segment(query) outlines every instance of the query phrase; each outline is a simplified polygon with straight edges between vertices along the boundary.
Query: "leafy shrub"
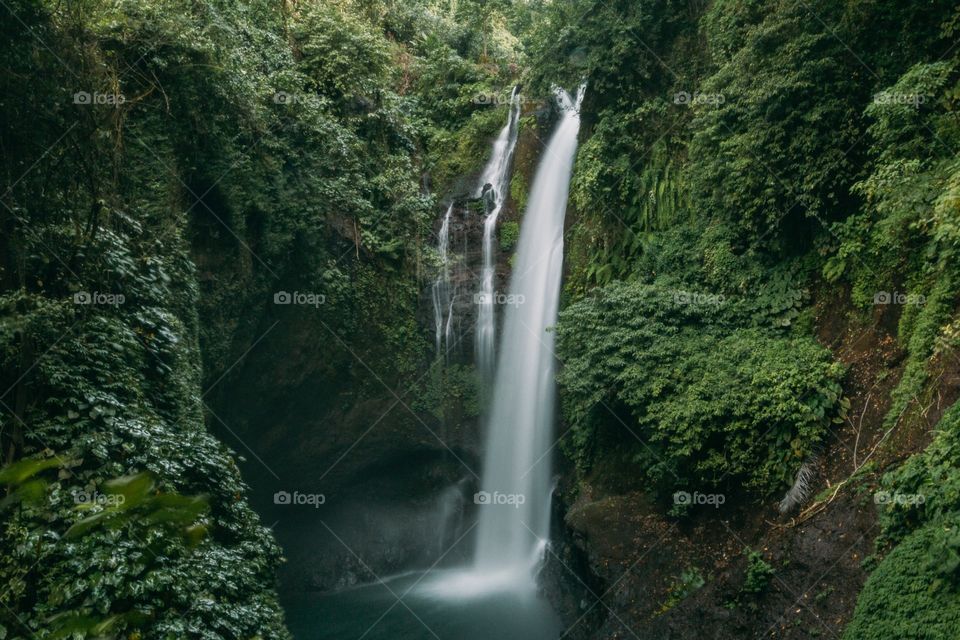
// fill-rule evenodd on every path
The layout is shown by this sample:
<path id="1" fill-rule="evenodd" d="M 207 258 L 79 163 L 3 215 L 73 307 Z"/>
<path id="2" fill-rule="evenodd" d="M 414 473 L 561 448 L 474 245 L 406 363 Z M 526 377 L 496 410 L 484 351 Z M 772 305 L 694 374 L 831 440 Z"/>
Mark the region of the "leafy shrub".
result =
<path id="1" fill-rule="evenodd" d="M 191 291 L 171 292 L 172 278 L 153 282 L 149 260 L 130 263 L 141 267 L 125 273 L 129 298 L 117 308 L 94 308 L 15 293 L 0 297 L 4 309 L 17 304 L 22 311 L 18 335 L 29 335 L 41 352 L 27 379 L 38 396 L 25 405 L 22 418 L 32 426 L 18 441 L 26 460 L 57 461 L 58 475 L 41 485 L 31 485 L 33 493 L 5 515 L 7 525 L 0 540 L 0 575 L 11 587 L 4 596 L 4 611 L 0 623 L 16 633 L 39 634 L 59 625 L 77 630 L 109 622 L 112 633 L 141 631 L 183 637 L 200 628 L 207 638 L 245 637 L 259 634 L 285 638 L 282 615 L 271 585 L 280 550 L 245 501 L 246 490 L 230 452 L 204 429 L 199 405 L 199 369 L 189 314 L 185 319 L 171 312 Z M 104 253 L 105 272 L 116 277 L 128 264 L 112 262 L 127 249 L 135 256 L 142 245 L 117 234 L 108 237 L 116 251 Z M 123 494 L 123 504 L 90 510 L 77 508 L 76 493 Z M 22 354 L 22 341 L 5 339 L 0 345 L 5 380 Z M 180 537 L 165 527 L 178 522 L 185 528 L 194 523 L 210 535 Z M 153 255 L 153 268 L 180 276 L 170 255 Z M 154 306 L 151 292 L 155 286 L 168 305 Z M 175 493 L 207 497 L 181 499 Z M 115 476 L 138 475 L 118 481 Z"/>
<path id="2" fill-rule="evenodd" d="M 841 365 L 831 362 L 829 354 L 810 339 L 781 336 L 764 328 L 747 328 L 752 302 L 643 284 L 613 284 L 562 311 L 558 332 L 558 353 L 564 366 L 558 378 L 563 390 L 564 414 L 572 431 L 567 448 L 583 470 L 588 469 L 611 429 L 617 446 L 632 445 L 636 464 L 657 489 L 669 491 L 688 482 L 697 487 L 718 487 L 735 479 L 763 496 L 790 484 L 797 469 L 841 412 Z"/>
<path id="3" fill-rule="evenodd" d="M 758 552 L 746 548 L 745 553 L 747 557 L 747 566 L 743 584 L 741 588 L 741 594 L 752 595 L 758 595 L 767 589 L 771 579 L 775 572 L 772 566 L 764 560 L 763 556 Z"/>
<path id="4" fill-rule="evenodd" d="M 936 640 L 953 640 L 960 625 L 960 599 L 956 591 L 957 550 L 960 545 L 960 530 L 956 524 L 932 523 L 907 536 L 879 565 L 869 577 L 858 599 L 853 618 L 843 633 L 844 640 L 888 640 L 892 638 Z M 945 571 L 952 573 L 948 581 L 937 575 Z M 946 558 L 943 552 L 948 549 L 950 553 Z"/>
<path id="5" fill-rule="evenodd" d="M 960 272 L 954 258 L 959 247 L 957 187 L 960 182 L 960 168 L 951 150 L 960 138 L 954 114 L 959 63 L 955 60 L 912 66 L 892 85 L 884 89 L 864 112 L 872 122 L 867 132 L 871 141 L 870 154 L 877 160 L 873 172 L 853 187 L 864 199 L 863 210 L 832 226 L 832 234 L 840 241 L 822 269 L 828 281 L 846 277 L 852 284 L 854 301 L 863 306 L 873 304 L 879 292 L 908 292 L 921 303 L 904 305 L 899 321 L 899 336 L 909 356 L 885 422 L 892 427 L 917 400 L 928 380 L 927 367 L 943 327 L 955 309 Z"/>
<path id="6" fill-rule="evenodd" d="M 332 3 L 314 3 L 307 6 L 296 23 L 294 34 L 297 40 L 302 65 L 308 69 L 320 93 L 341 104 L 347 99 L 376 99 L 378 91 L 385 86 L 391 52 L 386 38 L 370 28 L 369 24 L 354 13 Z"/>
<path id="7" fill-rule="evenodd" d="M 744 244 L 779 241 L 778 229 L 786 227 L 793 231 L 792 243 L 799 241 L 795 230 L 804 228 L 803 215 L 823 215 L 838 204 L 853 174 L 856 153 L 847 154 L 859 137 L 857 118 L 865 89 L 851 81 L 850 61 L 843 44 L 821 21 L 810 19 L 808 6 L 796 0 L 781 3 L 743 36 L 743 46 L 700 87 L 704 93 L 723 95 L 725 99 L 715 107 L 699 110 L 692 125 L 695 132 L 690 145 L 690 182 L 698 207 L 739 225 Z M 714 11 L 726 11 L 734 3 L 717 3 Z M 826 15 L 827 23 L 837 19 Z"/>
<path id="8" fill-rule="evenodd" d="M 871 574 L 858 600 L 854 616 L 844 635 L 845 640 L 868 640 L 884 638 L 931 638 L 935 640 L 953 638 L 960 621 L 960 523 L 960 404 L 955 404 L 944 415 L 938 425 L 934 440 L 925 451 L 912 457 L 904 464 L 883 477 L 881 485 L 883 500 L 879 500 L 881 535 L 876 542 L 881 550 L 892 548 Z"/>
<path id="9" fill-rule="evenodd" d="M 912 457 L 902 465 L 883 476 L 880 489 L 888 496 L 905 496 L 905 499 L 889 499 L 880 505 L 880 521 L 883 532 L 881 544 L 897 543 L 914 530 L 930 522 L 960 521 L 960 404 L 955 404 L 944 415 L 938 424 L 934 440 L 923 452 Z"/>
<path id="10" fill-rule="evenodd" d="M 518 222 L 512 221 L 507 221 L 500 225 L 499 232 L 500 246 L 503 251 L 511 251 L 516 245 L 518 241 L 520 233 L 520 226 Z"/>

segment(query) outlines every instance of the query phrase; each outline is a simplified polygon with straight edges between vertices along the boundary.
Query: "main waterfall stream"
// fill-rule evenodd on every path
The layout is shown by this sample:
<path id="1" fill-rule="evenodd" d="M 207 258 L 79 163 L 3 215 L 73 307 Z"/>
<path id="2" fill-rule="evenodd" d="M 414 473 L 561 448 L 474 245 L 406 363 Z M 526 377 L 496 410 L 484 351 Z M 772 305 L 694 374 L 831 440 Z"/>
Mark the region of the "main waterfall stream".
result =
<path id="1" fill-rule="evenodd" d="M 536 172 L 523 221 L 506 302 L 503 331 L 489 419 L 482 488 L 474 573 L 482 579 L 508 577 L 512 583 L 525 579 L 532 581 L 531 566 L 539 561 L 540 552 L 548 537 L 551 467 L 549 454 L 553 432 L 555 394 L 553 336 L 547 329 L 556 322 L 563 260 L 563 231 L 569 184 L 577 143 L 581 89 L 574 102 L 563 90 L 556 91 L 561 107 L 561 117 Z"/>
<path id="2" fill-rule="evenodd" d="M 557 89 L 560 118 L 543 154 L 531 188 L 505 303 L 502 336 L 488 415 L 486 446 L 481 489 L 476 495 L 478 524 L 468 532 L 477 535 L 474 559 L 471 565 L 457 568 L 433 568 L 392 577 L 361 587 L 287 603 L 288 623 L 298 640 L 342 639 L 407 640 L 436 638 L 446 640 L 555 640 L 562 631 L 558 617 L 537 590 L 536 574 L 547 548 L 551 491 L 551 452 L 555 403 L 553 338 L 548 329 L 556 321 L 563 262 L 563 228 L 570 179 L 577 146 L 582 86 L 575 98 Z M 465 534 L 456 544 L 467 544 L 470 536 Z"/>

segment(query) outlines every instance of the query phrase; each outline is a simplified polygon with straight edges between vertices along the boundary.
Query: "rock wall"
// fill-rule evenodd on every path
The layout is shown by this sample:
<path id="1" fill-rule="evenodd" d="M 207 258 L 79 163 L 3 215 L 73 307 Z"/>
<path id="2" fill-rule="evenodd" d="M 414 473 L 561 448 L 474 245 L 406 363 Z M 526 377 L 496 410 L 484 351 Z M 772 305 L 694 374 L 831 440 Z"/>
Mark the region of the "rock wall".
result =
<path id="1" fill-rule="evenodd" d="M 447 550 L 442 544 L 451 537 L 449 526 L 468 527 L 473 519 L 472 496 L 482 467 L 480 410 L 473 366 L 473 328 L 477 318 L 474 297 L 479 285 L 484 211 L 482 202 L 470 193 L 477 177 L 463 176 L 442 202 L 455 202 L 450 225 L 451 286 L 456 289 L 454 345 L 447 359 L 437 359 L 433 351 L 434 321 L 430 288 L 436 274 L 426 265 L 409 277 L 418 283 L 411 305 L 421 338 L 419 368 L 405 372 L 375 365 L 362 340 L 338 334 L 322 308 L 268 305 L 263 312 L 250 313 L 240 324 L 252 325 L 244 354 L 208 396 L 212 422 L 222 437 L 243 456 L 243 475 L 254 489 L 253 504 L 273 528 L 289 560 L 281 573 L 283 590 L 335 589 L 407 569 L 428 566 Z M 515 156 L 513 188 L 501 214 L 501 229 L 519 224 L 523 202 L 550 122 L 550 112 L 539 103 L 525 108 Z M 497 259 L 497 291 L 507 289 L 513 245 L 500 238 Z M 323 494 L 323 505 L 275 504 L 275 494 Z M 471 540 L 465 540 L 443 560 L 451 563 L 469 557 Z M 446 207 L 437 210 L 434 235 L 423 243 L 433 247 Z M 461 497 L 454 509 L 442 502 L 454 487 Z"/>

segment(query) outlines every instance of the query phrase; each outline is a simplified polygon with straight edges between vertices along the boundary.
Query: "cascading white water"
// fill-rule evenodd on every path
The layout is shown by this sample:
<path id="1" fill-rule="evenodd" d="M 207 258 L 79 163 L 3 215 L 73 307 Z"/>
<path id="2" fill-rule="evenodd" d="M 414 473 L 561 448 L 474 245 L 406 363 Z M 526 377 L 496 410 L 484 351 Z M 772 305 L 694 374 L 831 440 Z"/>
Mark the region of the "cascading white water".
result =
<path id="1" fill-rule="evenodd" d="M 449 234 L 450 220 L 453 208 L 452 202 L 446 211 L 438 237 L 438 243 L 437 248 L 440 260 L 440 270 L 432 286 L 432 297 L 435 325 L 435 347 L 438 358 L 442 352 L 444 334 L 447 334 L 447 346 L 449 350 L 450 332 L 453 310 L 453 301 L 449 290 L 450 286 L 449 253 Z M 449 306 L 449 316 L 446 323 L 447 328 L 444 332 L 444 315 Z"/>
<path id="2" fill-rule="evenodd" d="M 556 90 L 562 113 L 536 172 L 523 221 L 505 308 L 503 337 L 497 366 L 490 412 L 483 476 L 477 540 L 474 572 L 493 575 L 518 574 L 511 579 L 533 581 L 529 570 L 549 532 L 549 509 L 551 468 L 549 454 L 553 430 L 555 392 L 553 334 L 547 331 L 557 318 L 563 256 L 563 226 L 580 122 L 579 107 L 583 92 L 582 86 L 574 100 L 560 89 Z"/>
<path id="3" fill-rule="evenodd" d="M 556 90 L 561 112 L 560 119 L 544 151 L 533 182 L 523 222 L 506 301 L 501 354 L 497 362 L 487 428 L 486 450 L 481 491 L 474 497 L 478 505 L 477 542 L 473 564 L 464 570 L 446 571 L 425 580 L 417 592 L 434 598 L 451 599 L 473 598 L 508 591 L 531 611 L 536 611 L 536 574 L 546 552 L 550 521 L 551 476 L 550 451 L 552 443 L 555 398 L 553 336 L 547 329 L 557 321 L 563 255 L 563 225 L 580 121 L 579 108 L 585 88 L 581 87 L 573 100 L 564 90 Z"/>
<path id="4" fill-rule="evenodd" d="M 507 123 L 500 132 L 494 143 L 491 156 L 481 176 L 476 195 L 489 198 L 489 211 L 484 222 L 482 245 L 482 262 L 480 288 L 477 298 L 478 307 L 475 340 L 476 364 L 484 383 L 489 384 L 493 378 L 495 351 L 495 250 L 494 241 L 497 219 L 506 199 L 509 181 L 509 170 L 518 135 L 518 123 L 520 111 L 519 87 L 515 87 L 512 93 Z M 490 189 L 484 193 L 485 186 L 490 184 Z"/>
<path id="5" fill-rule="evenodd" d="M 563 228 L 569 185 L 577 144 L 582 87 L 574 100 L 558 89 L 561 115 L 537 169 L 523 223 L 506 300 L 501 351 L 496 367 L 488 417 L 486 452 L 478 503 L 477 544 L 472 565 L 447 570 L 441 564 L 474 527 L 461 532 L 469 479 L 445 490 L 439 498 L 437 527 L 439 556 L 434 566 L 421 574 L 396 576 L 359 590 L 333 594 L 321 602 L 326 609 L 302 608 L 304 618 L 310 618 L 312 633 L 317 621 L 334 620 L 324 637 L 366 637 L 382 618 L 387 620 L 378 638 L 423 638 L 425 626 L 434 637 L 519 640 L 552 640 L 565 635 L 561 619 L 536 589 L 536 574 L 548 552 L 551 482 L 550 455 L 554 414 L 554 375 L 553 336 L 546 330 L 556 322 L 563 256 Z M 444 289 L 435 287 L 438 353 L 441 339 L 442 307 L 438 302 Z M 491 210 L 490 230 L 484 242 L 492 242 L 492 229 L 502 201 Z M 357 632 L 343 633 L 349 622 Z M 370 610 L 379 618 L 363 619 Z M 448 230 L 449 210 L 443 226 Z M 395 606 L 402 600 L 404 612 Z"/>

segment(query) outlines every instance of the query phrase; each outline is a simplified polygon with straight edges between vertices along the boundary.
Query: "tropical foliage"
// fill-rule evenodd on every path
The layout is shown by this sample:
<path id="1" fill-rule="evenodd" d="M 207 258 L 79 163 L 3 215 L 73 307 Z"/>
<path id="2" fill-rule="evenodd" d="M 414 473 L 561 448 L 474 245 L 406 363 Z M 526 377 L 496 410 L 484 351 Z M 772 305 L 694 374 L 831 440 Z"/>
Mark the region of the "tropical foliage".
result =
<path id="1" fill-rule="evenodd" d="M 205 428 L 211 415 L 206 394 L 262 334 L 276 291 L 310 291 L 322 296 L 323 360 L 332 378 L 348 383 L 358 365 L 333 339 L 363 344 L 362 362 L 401 377 L 426 361 L 428 343 L 416 322 L 417 269 L 429 240 L 434 201 L 423 180 L 444 157 L 449 168 L 431 174 L 435 193 L 452 188 L 453 173 L 475 170 L 485 159 L 476 152 L 499 112 L 476 98 L 509 88 L 522 54 L 507 25 L 517 18 L 508 5 L 462 1 L 458 11 L 440 11 L 429 2 L 183 2 L 58 2 L 14 0 L 4 6 L 0 68 L 4 112 L 0 225 L 0 402 L 0 433 L 8 491 L 0 536 L 0 637 L 287 638 L 273 583 L 281 553 L 249 505 L 234 455 Z"/>

